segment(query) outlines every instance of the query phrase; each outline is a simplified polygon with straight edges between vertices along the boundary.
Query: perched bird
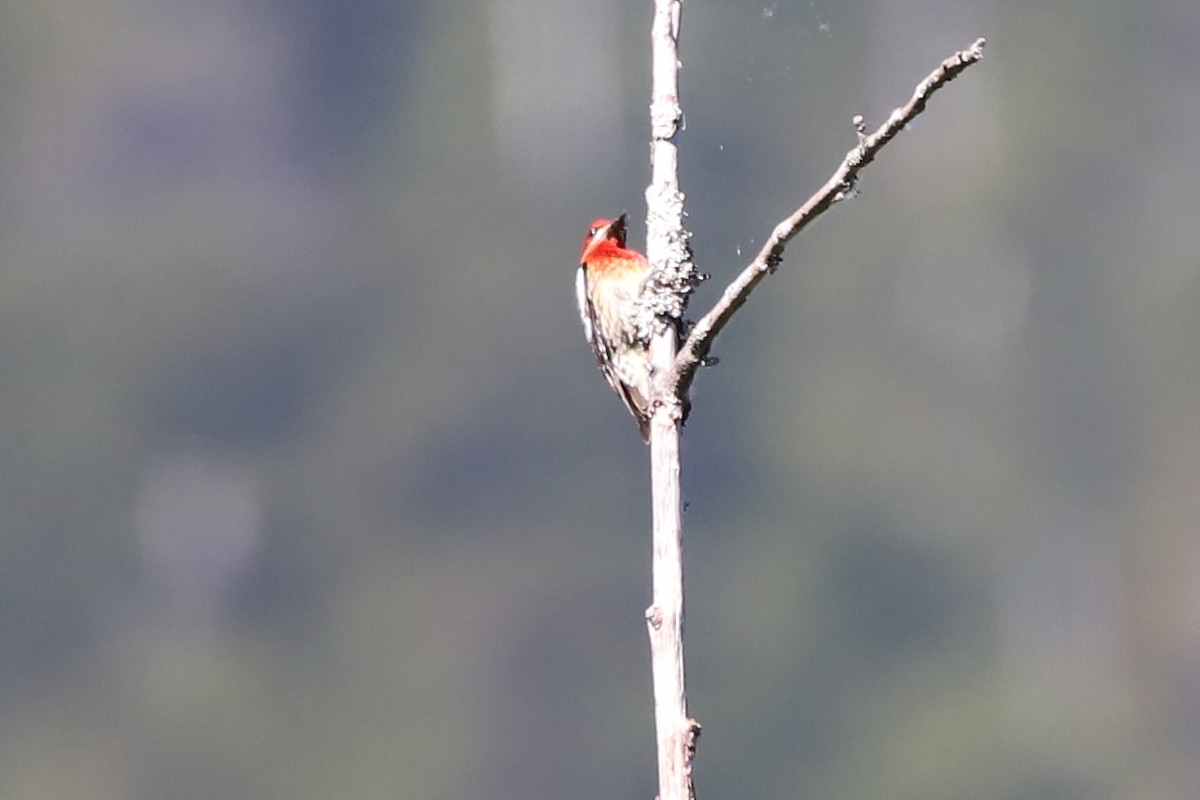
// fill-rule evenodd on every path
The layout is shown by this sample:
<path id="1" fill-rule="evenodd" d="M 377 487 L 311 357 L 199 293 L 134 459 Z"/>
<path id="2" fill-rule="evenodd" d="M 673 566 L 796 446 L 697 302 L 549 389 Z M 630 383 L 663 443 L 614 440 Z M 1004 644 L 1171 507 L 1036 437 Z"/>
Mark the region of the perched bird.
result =
<path id="1" fill-rule="evenodd" d="M 598 219 L 592 223 L 582 245 L 581 261 L 576 278 L 576 295 L 585 335 L 604 376 L 637 421 L 643 440 L 649 441 L 651 374 L 648 343 L 638 338 L 635 317 L 636 304 L 644 282 L 650 271 L 646 256 L 626 247 L 626 215 L 622 214 L 616 220 Z"/>

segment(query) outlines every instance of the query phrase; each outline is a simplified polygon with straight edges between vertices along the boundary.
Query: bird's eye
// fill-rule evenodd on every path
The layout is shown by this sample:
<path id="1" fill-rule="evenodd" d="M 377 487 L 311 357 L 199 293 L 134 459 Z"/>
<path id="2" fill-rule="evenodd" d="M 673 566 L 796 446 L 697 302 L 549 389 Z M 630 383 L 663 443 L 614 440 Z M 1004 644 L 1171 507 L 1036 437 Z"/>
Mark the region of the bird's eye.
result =
<path id="1" fill-rule="evenodd" d="M 597 227 L 590 227 L 589 230 L 589 237 L 594 237 L 601 229 Z"/>

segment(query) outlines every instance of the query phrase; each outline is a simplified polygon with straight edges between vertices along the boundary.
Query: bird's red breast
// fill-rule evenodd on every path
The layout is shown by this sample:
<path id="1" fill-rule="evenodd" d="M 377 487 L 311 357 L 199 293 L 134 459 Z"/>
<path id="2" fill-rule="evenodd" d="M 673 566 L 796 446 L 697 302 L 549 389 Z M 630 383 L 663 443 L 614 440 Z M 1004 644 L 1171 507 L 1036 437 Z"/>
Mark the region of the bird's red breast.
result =
<path id="1" fill-rule="evenodd" d="M 626 216 L 623 214 L 615 220 L 599 219 L 592 222 L 588 234 L 584 239 L 581 250 L 581 264 L 585 265 L 592 276 L 599 277 L 606 273 L 619 273 L 633 271 L 644 274 L 648 269 L 648 262 L 641 253 L 626 247 Z"/>
<path id="2" fill-rule="evenodd" d="M 634 305 L 640 295 L 641 285 L 649 270 L 648 262 L 642 254 L 626 247 L 626 218 L 623 214 L 615 220 L 598 219 L 593 222 L 581 248 L 581 286 L 591 306 L 592 322 L 600 329 L 596 332 L 613 343 L 632 343 Z"/>

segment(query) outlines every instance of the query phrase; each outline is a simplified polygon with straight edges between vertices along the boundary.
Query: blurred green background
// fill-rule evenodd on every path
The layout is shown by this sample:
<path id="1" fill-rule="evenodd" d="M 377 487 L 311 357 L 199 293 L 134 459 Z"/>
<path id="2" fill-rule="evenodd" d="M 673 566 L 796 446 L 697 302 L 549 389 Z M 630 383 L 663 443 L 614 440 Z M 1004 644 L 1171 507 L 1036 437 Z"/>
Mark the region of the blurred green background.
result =
<path id="1" fill-rule="evenodd" d="M 653 798 L 655 788 L 649 668 L 642 612 L 649 599 L 647 449 L 593 364 L 573 309 L 573 270 L 586 223 L 628 209 L 639 247 L 647 176 L 649 2 L 534 0 L 345 3 L 322 0 L 5 0 L 0 10 L 0 791 L 3 800 L 278 798 Z M 699 267 L 715 275 L 691 306 L 701 314 L 779 220 L 822 184 L 854 141 L 854 113 L 877 125 L 943 57 L 986 34 L 987 59 L 949 86 L 865 174 L 860 195 L 811 227 L 716 344 L 721 364 L 700 375 L 685 441 L 690 710 L 705 726 L 695 770 L 701 797 L 1066 800 L 1200 797 L 1200 211 L 1200 6 L 1196 2 L 689 0 L 684 16 L 682 176 Z"/>

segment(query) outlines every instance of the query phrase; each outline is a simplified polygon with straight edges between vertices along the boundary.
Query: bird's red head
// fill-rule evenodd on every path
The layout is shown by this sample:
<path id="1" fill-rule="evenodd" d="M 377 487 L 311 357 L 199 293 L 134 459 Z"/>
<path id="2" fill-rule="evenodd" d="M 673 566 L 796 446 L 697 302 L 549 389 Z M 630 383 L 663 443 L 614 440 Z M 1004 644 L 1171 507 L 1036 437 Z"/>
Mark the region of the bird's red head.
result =
<path id="1" fill-rule="evenodd" d="M 581 262 L 589 262 L 590 256 L 602 254 L 606 251 L 619 250 L 624 250 L 626 246 L 626 214 L 622 213 L 616 220 L 598 219 L 592 222 L 587 233 L 584 238 L 581 250 Z"/>

